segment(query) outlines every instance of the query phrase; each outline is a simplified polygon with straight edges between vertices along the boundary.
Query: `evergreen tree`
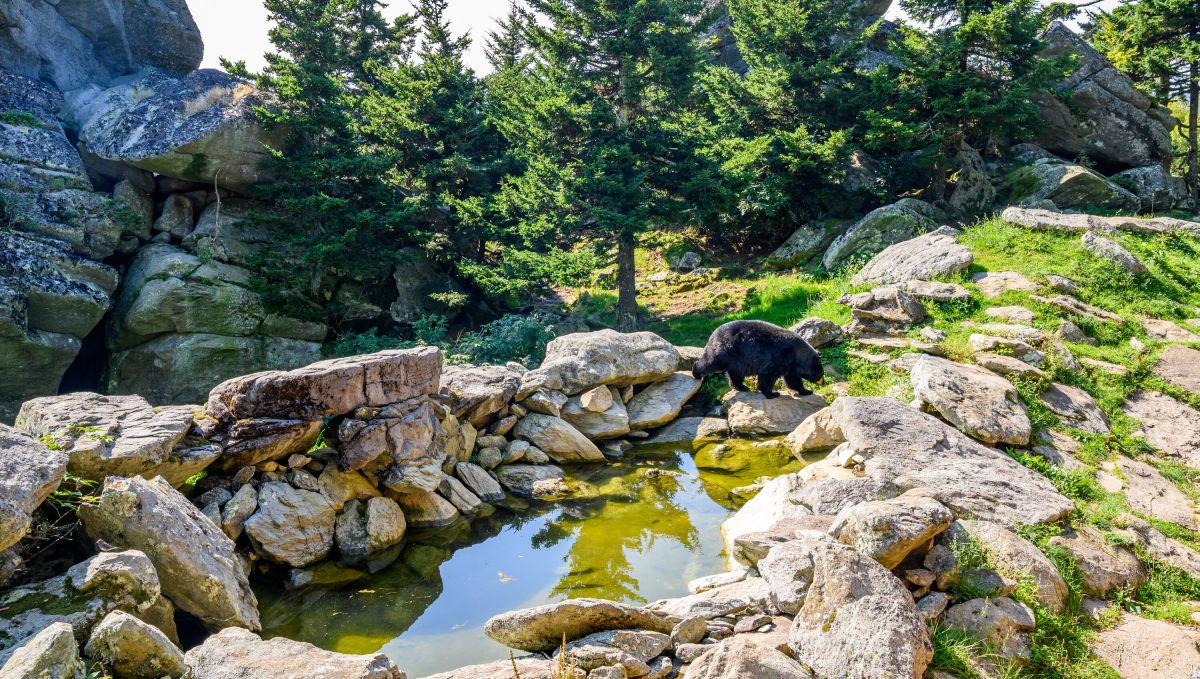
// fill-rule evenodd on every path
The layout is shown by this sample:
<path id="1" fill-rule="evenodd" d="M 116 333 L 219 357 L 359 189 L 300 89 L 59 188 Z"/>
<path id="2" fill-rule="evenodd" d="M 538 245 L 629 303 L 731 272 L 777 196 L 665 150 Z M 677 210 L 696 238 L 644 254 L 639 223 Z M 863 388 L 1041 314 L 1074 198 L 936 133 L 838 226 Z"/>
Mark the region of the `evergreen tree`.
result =
<path id="1" fill-rule="evenodd" d="M 1200 12 L 1200 4 L 1194 0 L 1141 0 L 1126 2 L 1111 13 L 1100 17 L 1094 37 L 1097 48 L 1105 52 L 1114 64 L 1131 75 L 1162 102 L 1182 100 L 1188 103 L 1186 168 L 1191 201 L 1195 204 L 1199 195 L 1197 151 L 1200 121 Z"/>
<path id="2" fill-rule="evenodd" d="M 687 206 L 683 199 L 689 168 L 678 112 L 691 87 L 691 77 L 698 62 L 696 20 L 702 7 L 695 0 L 529 0 L 537 19 L 527 23 L 532 59 L 526 72 L 498 79 L 493 89 L 501 111 L 500 126 L 524 165 L 524 173 L 507 181 L 502 202 L 509 213 L 517 216 L 517 228 L 526 246 L 535 247 L 554 237 L 560 244 L 592 237 L 617 248 L 618 326 L 628 331 L 636 326 L 635 248 L 638 234 L 652 225 L 677 223 Z"/>
<path id="3" fill-rule="evenodd" d="M 495 71 L 502 71 L 519 67 L 525 63 L 528 53 L 528 44 L 526 36 L 526 27 L 529 20 L 528 13 L 518 0 L 510 0 L 509 10 L 507 15 L 498 21 L 497 29 L 490 32 L 485 43 L 487 59 Z"/>

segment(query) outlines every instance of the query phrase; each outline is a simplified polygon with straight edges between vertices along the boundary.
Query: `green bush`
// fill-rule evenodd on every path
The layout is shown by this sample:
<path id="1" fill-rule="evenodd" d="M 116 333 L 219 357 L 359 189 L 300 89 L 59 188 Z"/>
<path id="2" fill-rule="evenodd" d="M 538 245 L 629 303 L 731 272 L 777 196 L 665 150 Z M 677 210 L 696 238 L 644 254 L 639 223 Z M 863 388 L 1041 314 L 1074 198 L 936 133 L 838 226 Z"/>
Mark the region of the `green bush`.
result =
<path id="1" fill-rule="evenodd" d="M 35 128 L 41 128 L 43 125 L 42 121 L 32 114 L 24 111 L 5 111 L 0 113 L 0 123 Z"/>
<path id="2" fill-rule="evenodd" d="M 474 363 L 501 364 L 511 360 L 520 362 L 527 366 L 536 366 L 544 359 L 546 345 L 555 335 L 553 328 L 554 317 L 540 314 L 525 316 L 509 314 L 484 326 L 477 332 L 465 333 L 455 347 L 454 354 Z"/>

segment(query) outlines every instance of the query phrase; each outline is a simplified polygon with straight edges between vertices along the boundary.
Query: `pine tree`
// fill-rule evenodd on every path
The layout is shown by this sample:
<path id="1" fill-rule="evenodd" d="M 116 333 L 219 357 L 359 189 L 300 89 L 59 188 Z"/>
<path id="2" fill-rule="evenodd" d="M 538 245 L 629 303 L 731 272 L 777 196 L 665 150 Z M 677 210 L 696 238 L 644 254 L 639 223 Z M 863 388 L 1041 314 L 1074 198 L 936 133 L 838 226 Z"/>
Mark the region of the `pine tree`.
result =
<path id="1" fill-rule="evenodd" d="M 700 15 L 700 3 L 694 0 L 530 0 L 529 5 L 538 18 L 527 25 L 532 58 L 526 73 L 497 80 L 494 93 L 502 110 L 502 129 L 526 167 L 522 175 L 508 181 L 504 201 L 510 210 L 521 213 L 517 227 L 528 245 L 556 235 L 563 242 L 576 242 L 589 236 L 616 247 L 618 275 L 617 326 L 626 331 L 637 326 L 635 251 L 638 234 L 651 226 L 676 222 L 686 207 L 682 199 L 687 175 L 686 162 L 680 162 L 683 135 L 676 115 L 691 86 L 691 77 L 698 63 L 696 18 Z"/>
<path id="2" fill-rule="evenodd" d="M 490 32 L 485 42 L 486 54 L 489 62 L 495 71 L 502 71 L 519 67 L 525 63 L 528 52 L 528 44 L 526 36 L 526 27 L 529 20 L 528 13 L 518 0 L 510 0 L 509 11 L 498 23 L 497 29 Z"/>
<path id="3" fill-rule="evenodd" d="M 1192 203 L 1196 205 L 1200 190 L 1197 159 L 1200 119 L 1200 4 L 1193 0 L 1142 0 L 1121 5 L 1110 14 L 1100 16 L 1094 38 L 1097 48 L 1105 52 L 1114 64 L 1131 75 L 1162 102 L 1185 100 L 1188 104 L 1187 139 L 1187 178 Z"/>

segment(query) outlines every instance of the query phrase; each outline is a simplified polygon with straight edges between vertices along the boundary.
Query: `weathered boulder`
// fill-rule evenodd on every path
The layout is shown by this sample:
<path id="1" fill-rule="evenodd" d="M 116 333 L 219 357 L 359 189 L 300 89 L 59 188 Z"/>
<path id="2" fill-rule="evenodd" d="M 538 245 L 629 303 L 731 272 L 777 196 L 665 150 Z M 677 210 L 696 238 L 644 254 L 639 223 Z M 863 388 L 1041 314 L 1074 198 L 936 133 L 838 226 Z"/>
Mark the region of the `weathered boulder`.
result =
<path id="1" fill-rule="evenodd" d="M 865 679 L 879 677 L 920 677 L 934 655 L 924 619 L 901 582 L 876 562 L 848 546 L 821 541 L 812 541 L 813 577 L 802 608 L 793 621 L 789 641 L 795 659 L 821 677 L 844 677 L 848 679 Z"/>
<path id="2" fill-rule="evenodd" d="M 0 551 L 6 550 L 17 543 L 30 530 L 33 512 L 61 483 L 66 472 L 68 459 L 64 453 L 49 448 L 23 433 L 0 424 Z"/>
<path id="3" fill-rule="evenodd" d="M 915 363 L 910 375 L 916 397 L 931 407 L 964 432 L 986 443 L 1009 443 L 1015 445 L 1027 445 L 1031 434 L 1031 424 L 1024 405 L 1012 384 L 990 371 L 974 366 L 959 364 L 938 357 L 924 356 Z"/>
<path id="4" fill-rule="evenodd" d="M 786 437 L 786 444 L 798 457 L 809 452 L 830 449 L 844 441 L 844 436 L 832 418 L 832 412 L 826 407 L 809 416 L 792 432 Z"/>
<path id="5" fill-rule="evenodd" d="M 622 333 L 610 330 L 564 335 L 553 340 L 547 345 L 546 356 L 541 367 L 523 374 L 518 401 L 542 387 L 574 395 L 603 384 L 621 386 L 659 381 L 674 373 L 679 362 L 679 351 L 672 345 L 655 334 L 647 332 Z"/>
<path id="6" fill-rule="evenodd" d="M 1141 461 L 1120 457 L 1116 463 L 1126 479 L 1126 498 L 1131 508 L 1138 512 L 1160 520 L 1171 522 L 1194 531 L 1200 526 L 1200 522 L 1194 502 L 1173 483 L 1162 475 L 1153 466 Z"/>
<path id="7" fill-rule="evenodd" d="M 111 612 L 91 631 L 85 651 L 89 658 L 104 661 L 120 679 L 159 679 L 166 677 L 177 679 L 185 675 L 188 669 L 184 662 L 184 655 L 160 630 L 123 611 L 116 610 Z"/>
<path id="8" fill-rule="evenodd" d="M 340 451 L 338 466 L 345 470 L 363 470 L 370 478 L 377 478 L 381 486 L 395 493 L 431 492 L 440 484 L 441 470 L 446 460 L 446 433 L 438 415 L 438 406 L 425 397 L 418 397 L 379 408 L 364 408 L 357 411 L 354 418 L 344 420 L 337 433 Z"/>
<path id="9" fill-rule="evenodd" d="M 978 365 L 999 375 L 1004 376 L 1018 375 L 1038 379 L 1046 379 L 1049 375 L 1038 368 L 1012 356 L 995 354 L 988 352 L 979 352 L 973 356 Z"/>
<path id="10" fill-rule="evenodd" d="M 1194 468 L 1200 468 L 1200 412 L 1169 396 L 1157 392 L 1137 391 L 1128 398 L 1122 408 L 1124 413 L 1142 423 L 1140 432 L 1146 443 L 1170 457 L 1175 458 Z"/>
<path id="11" fill-rule="evenodd" d="M 814 676 L 811 672 L 791 658 L 777 650 L 759 642 L 754 635 L 737 635 L 719 643 L 690 664 L 682 676 L 686 679 L 720 679 L 730 677 L 743 677 L 747 679 L 804 679 Z"/>
<path id="12" fill-rule="evenodd" d="M 260 626 L 256 599 L 248 583 L 232 541 L 184 497 L 160 479 L 148 481 L 139 477 L 113 478 L 106 481 L 98 502 L 80 507 L 79 514 L 89 537 L 129 549 L 138 549 L 147 555 L 160 575 L 162 592 L 176 605 L 214 628 L 235 625 L 257 630 Z"/>
<path id="13" fill-rule="evenodd" d="M 1025 605 L 1007 597 L 973 599 L 950 607 L 945 613 L 944 620 L 947 626 L 993 646 L 1001 657 L 1008 659 L 1028 660 L 1031 656 L 1029 632 L 1037 626 L 1033 611 Z"/>
<path id="14" fill-rule="evenodd" d="M 1145 265 L 1135 256 L 1117 242 L 1089 231 L 1082 236 L 1082 241 L 1084 248 L 1093 254 L 1110 262 L 1116 266 L 1132 274 L 1142 274 L 1147 272 Z"/>
<path id="15" fill-rule="evenodd" d="M 1162 165 L 1154 164 L 1130 169 L 1115 174 L 1111 178 L 1114 182 L 1125 186 L 1140 198 L 1142 212 L 1149 213 L 1161 212 L 1179 206 L 1183 206 L 1188 200 L 1188 193 L 1185 180 L 1181 177 L 1172 176 Z"/>
<path id="16" fill-rule="evenodd" d="M 1095 434 L 1107 435 L 1109 431 L 1107 419 L 1103 412 L 1088 393 L 1080 388 L 1054 382 L 1040 397 L 1042 402 L 1047 408 L 1060 417 L 1065 425 Z"/>
<path id="17" fill-rule="evenodd" d="M 978 272 L 972 276 L 972 281 L 978 286 L 985 298 L 995 298 L 1011 290 L 1034 292 L 1039 291 L 1039 286 L 1016 272 Z"/>
<path id="18" fill-rule="evenodd" d="M 769 255 L 764 263 L 766 267 L 774 269 L 785 269 L 804 266 L 820 258 L 841 231 L 838 227 L 844 225 L 835 220 L 819 220 L 806 223 L 797 228 L 781 245 Z"/>
<path id="19" fill-rule="evenodd" d="M 843 336 L 842 330 L 836 323 L 820 317 L 810 317 L 791 327 L 791 330 L 799 335 L 815 349 L 820 349 L 840 342 Z"/>
<path id="20" fill-rule="evenodd" d="M 1154 368 L 1155 375 L 1168 382 L 1180 388 L 1196 394 L 1200 394 L 1200 351 L 1186 347 L 1174 345 L 1164 349 L 1159 358 Z"/>
<path id="21" fill-rule="evenodd" d="M 736 434 L 747 436 L 767 436 L 790 433 L 812 414 L 826 407 L 827 403 L 822 396 L 815 394 L 800 396 L 781 394 L 775 398 L 769 399 L 757 392 L 729 392 L 724 400 L 730 430 Z"/>
<path id="22" fill-rule="evenodd" d="M 375 497 L 363 502 L 353 500 L 346 504 L 337 517 L 335 528 L 336 539 L 339 551 L 345 561 L 351 562 L 361 561 L 376 553 L 399 543 L 404 537 L 406 526 L 405 516 L 397 503 L 393 500 L 383 497 Z"/>
<path id="23" fill-rule="evenodd" d="M 267 371 L 228 380 L 211 390 L 205 413 L 221 422 L 252 418 L 279 418 L 311 421 L 352 412 L 363 406 L 381 407 L 437 393 L 442 361 L 441 352 L 433 347 L 383 351 L 373 354 L 328 360 L 290 371 Z"/>
<path id="24" fill-rule="evenodd" d="M 561 418 L 589 440 L 609 439 L 625 435 L 630 432 L 630 420 L 626 405 L 620 397 L 619 393 L 614 397 L 610 390 L 615 388 L 601 386 L 577 396 L 570 397 L 561 409 Z M 585 395 L 604 392 L 607 396 L 600 405 L 605 407 L 597 412 L 594 404 L 599 398 L 594 399 L 591 409 L 581 400 Z M 522 428 L 520 422 L 514 430 Z"/>
<path id="25" fill-rule="evenodd" d="M 893 244 L 908 240 L 937 228 L 936 221 L 942 217 L 941 212 L 928 203 L 907 197 L 896 203 L 876 209 L 861 219 L 835 240 L 826 251 L 822 261 L 825 268 L 832 270 L 856 258 L 867 258 L 873 256 Z"/>
<path id="26" fill-rule="evenodd" d="M 496 475 L 501 485 L 511 493 L 519 497 L 538 499 L 551 499 L 561 495 L 566 488 L 565 475 L 561 468 L 551 465 L 511 464 L 503 466 L 496 470 Z"/>
<path id="27" fill-rule="evenodd" d="M 920 301 L 897 286 L 887 286 L 860 293 L 844 295 L 837 302 L 850 307 L 852 321 L 846 329 L 852 334 L 875 333 L 887 333 L 898 330 L 906 330 L 913 324 L 925 320 L 926 312 Z"/>
<path id="28" fill-rule="evenodd" d="M 1068 591 L 1065 581 L 1053 563 L 1033 544 L 1007 528 L 991 522 L 963 519 L 954 524 L 947 533 L 952 541 L 962 539 L 975 541 L 988 555 L 989 563 L 1003 579 L 1006 586 L 1014 588 L 1027 579 L 1031 579 L 1036 591 L 1034 595 L 1040 603 L 1055 611 L 1061 612 L 1066 607 Z"/>
<path id="29" fill-rule="evenodd" d="M 528 441 L 558 462 L 599 461 L 604 459 L 603 454 L 586 436 L 563 419 L 535 413 L 530 413 L 520 420 L 513 431 L 515 436 Z"/>
<path id="30" fill-rule="evenodd" d="M 757 561 L 756 567 L 769 588 L 772 602 L 784 614 L 795 615 L 802 607 L 812 580 L 814 564 L 812 546 L 807 543 L 819 535 L 821 539 L 830 540 L 826 535 L 816 534 L 811 538 L 784 541 L 772 546 L 762 558 Z"/>
<path id="31" fill-rule="evenodd" d="M 85 668 L 82 662 L 72 626 L 64 622 L 54 622 L 10 652 L 6 662 L 0 663 L 0 679 L 77 679 L 84 676 Z M 6 652 L 0 650 L 0 661 Z"/>
<path id="32" fill-rule="evenodd" d="M 85 90 L 73 95 L 70 103 L 80 130 L 80 142 L 88 152 L 104 160 L 121 163 L 166 176 L 209 185 L 215 183 L 240 192 L 271 177 L 266 166 L 269 149 L 282 147 L 282 131 L 268 132 L 260 125 L 255 108 L 270 105 L 270 98 L 254 88 L 250 82 L 217 70 L 203 69 L 178 78 L 154 69 L 122 80 L 101 91 Z"/>
<path id="33" fill-rule="evenodd" d="M 175 488 L 211 464 L 221 452 L 219 447 L 197 441 L 187 446 L 184 440 L 193 424 L 193 409 L 187 406 L 155 408 L 138 396 L 108 396 L 84 392 L 33 399 L 23 405 L 16 422 L 16 427 L 35 437 L 46 437 L 68 456 L 68 471 L 78 477 L 101 482 L 109 476 L 142 476 L 149 479 L 161 475 Z"/>
<path id="34" fill-rule="evenodd" d="M 721 530 L 727 555 L 735 554 L 735 543 L 740 537 L 757 532 L 770 531 L 779 526 L 785 527 L 796 519 L 813 515 L 813 511 L 799 501 L 798 494 L 805 482 L 798 474 L 787 474 L 768 481 L 758 493 L 722 524 Z"/>
<path id="35" fill-rule="evenodd" d="M 997 192 L 989 176 L 986 164 L 977 150 L 963 143 L 954 161 L 954 165 L 957 169 L 954 176 L 955 188 L 948 202 L 950 211 L 959 215 L 975 215 L 989 209 L 995 201 Z"/>
<path id="36" fill-rule="evenodd" d="M 336 515 L 332 505 L 322 494 L 297 488 L 281 481 L 262 484 L 258 491 L 257 512 L 244 522 L 245 529 L 258 553 L 272 560 L 298 568 L 309 565 L 326 557 L 333 547 Z"/>
<path id="37" fill-rule="evenodd" d="M 869 261 L 855 276 L 851 282 L 856 285 L 871 284 L 881 285 L 898 284 L 911 280 L 926 280 L 949 276 L 964 270 L 972 264 L 973 256 L 969 249 L 957 243 L 952 229 L 939 229 L 912 239 L 889 246 Z"/>
<path id="38" fill-rule="evenodd" d="M 388 315 L 397 323 L 410 324 L 426 315 L 435 314 L 447 315 L 448 308 L 435 301 L 434 295 L 455 290 L 456 283 L 433 261 L 420 248 L 408 247 L 397 251 L 397 265 L 392 275 L 397 298 L 388 306 Z M 356 304 L 361 305 L 364 303 L 356 300 Z M 359 297 L 361 293 L 353 296 Z"/>
<path id="39" fill-rule="evenodd" d="M 678 372 L 663 380 L 652 384 L 636 394 L 628 403 L 629 425 L 631 429 L 643 429 L 656 427 L 669 423 L 677 417 L 684 404 L 700 389 L 701 382 L 685 372 Z"/>
<path id="40" fill-rule="evenodd" d="M 889 569 L 897 567 L 910 553 L 927 544 L 937 535 L 949 527 L 954 517 L 946 507 L 928 495 L 917 493 L 908 493 L 891 499 L 864 503 L 847 508 L 838 515 L 829 533 Z"/>
<path id="41" fill-rule="evenodd" d="M 459 480 L 481 500 L 485 502 L 494 502 L 504 498 L 503 490 L 497 481 L 479 466 L 468 462 L 460 462 L 455 465 L 455 474 Z"/>
<path id="42" fill-rule="evenodd" d="M 564 636 L 570 641 L 598 632 L 623 629 L 638 629 L 669 634 L 679 619 L 643 608 L 604 600 L 587 598 L 569 600 L 501 614 L 491 618 L 485 623 L 484 632 L 492 639 L 509 647 L 530 652 L 547 652 L 559 647 Z"/>
<path id="43" fill-rule="evenodd" d="M 1053 522 L 1064 517 L 1075 507 L 1071 501 L 1057 493 L 1050 482 L 1002 452 L 976 443 L 952 427 L 889 398 L 841 397 L 831 407 L 832 417 L 845 437 L 848 448 L 864 459 L 863 474 L 883 488 L 898 485 L 905 489 L 923 487 L 957 515 L 996 522 L 1008 527 Z"/>
<path id="44" fill-rule="evenodd" d="M 1074 55 L 1077 61 L 1075 72 L 1054 86 L 1059 94 L 1043 93 L 1035 98 L 1043 126 L 1036 143 L 1055 153 L 1070 157 L 1085 155 L 1102 167 L 1114 170 L 1151 165 L 1169 165 L 1173 156 L 1170 133 L 1174 124 L 1169 113 L 1158 108 L 1101 54 L 1063 24 L 1055 21 L 1043 35 L 1048 44 L 1043 54 L 1051 58 L 1066 54 Z"/>
<path id="45" fill-rule="evenodd" d="M 614 630 L 594 633 L 568 643 L 565 648 L 569 664 L 584 671 L 617 666 L 629 675 L 644 676 L 650 672 L 650 667 L 647 663 L 662 654 L 670 645 L 670 636 L 665 633 L 641 630 Z M 562 658 L 564 648 L 556 651 L 555 656 Z"/>
<path id="46" fill-rule="evenodd" d="M 456 507 L 437 493 L 413 493 L 397 494 L 393 497 L 402 510 L 408 527 L 413 529 L 443 527 L 453 524 L 461 518 L 460 513 Z"/>
<path id="47" fill-rule="evenodd" d="M 568 668 L 565 674 L 560 669 L 558 661 L 537 656 L 525 656 L 488 663 L 468 666 L 449 671 L 426 676 L 422 679 L 496 679 L 501 676 L 507 679 L 509 675 L 514 673 L 522 679 L 585 679 L 588 673 L 576 668 Z"/>
<path id="48" fill-rule="evenodd" d="M 913 279 L 901 283 L 901 287 L 910 294 L 919 299 L 942 303 L 956 301 L 965 301 L 971 299 L 971 293 L 964 286 L 957 284 Z"/>
<path id="49" fill-rule="evenodd" d="M 184 658 L 193 679 L 240 679 L 254 677 L 271 677 L 275 679 L 307 679 L 314 677 L 333 679 L 405 679 L 405 675 L 382 653 L 371 655 L 352 655 L 323 650 L 310 644 L 279 637 L 264 641 L 257 635 L 243 629 L 230 627 L 211 636 L 202 644 L 188 651 Z"/>
<path id="50" fill-rule="evenodd" d="M 1085 526 L 1066 530 L 1063 534 L 1050 539 L 1049 544 L 1063 549 L 1072 557 L 1082 578 L 1082 585 L 1086 594 L 1102 598 L 1115 591 L 1127 587 L 1136 587 L 1147 580 L 1148 574 L 1135 555 L 1125 547 L 1109 544 L 1097 530 L 1089 526 Z"/>
<path id="51" fill-rule="evenodd" d="M 1123 613 L 1121 623 L 1115 627 L 1101 630 L 1090 647 L 1091 651 L 1113 668 L 1120 676 L 1129 679 L 1157 679 L 1163 677 L 1191 677 L 1200 671 L 1200 635 L 1195 630 L 1163 621 L 1146 619 L 1129 613 Z"/>
<path id="52" fill-rule="evenodd" d="M 1009 202 L 1023 206 L 1033 206 L 1045 201 L 1052 201 L 1059 209 L 1079 209 L 1099 207 L 1116 210 L 1137 211 L 1141 204 L 1137 196 L 1096 172 L 1085 167 L 1057 159 L 1041 159 L 1031 164 L 1017 168 L 1003 178 L 1010 191 Z"/>
<path id="53" fill-rule="evenodd" d="M 520 386 L 521 375 L 507 367 L 490 365 L 483 366 L 463 365 L 447 366 L 441 373 L 441 392 L 447 396 L 453 413 L 458 419 L 467 421 L 477 428 L 486 424 L 491 417 L 509 404 Z"/>

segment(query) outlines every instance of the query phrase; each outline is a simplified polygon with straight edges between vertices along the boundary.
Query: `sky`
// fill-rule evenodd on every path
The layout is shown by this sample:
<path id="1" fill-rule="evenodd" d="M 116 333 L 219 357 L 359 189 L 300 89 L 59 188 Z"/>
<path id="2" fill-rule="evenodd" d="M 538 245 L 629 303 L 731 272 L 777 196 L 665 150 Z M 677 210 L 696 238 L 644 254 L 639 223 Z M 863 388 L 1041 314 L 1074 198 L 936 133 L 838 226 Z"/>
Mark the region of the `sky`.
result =
<path id="1" fill-rule="evenodd" d="M 205 44 L 204 67 L 219 67 L 219 57 L 246 61 L 251 70 L 259 70 L 263 65 L 262 55 L 270 48 L 267 34 L 269 23 L 261 0 L 189 0 L 190 9 L 201 31 Z M 450 0 L 447 14 L 453 31 L 457 34 L 469 32 L 474 40 L 466 61 L 476 72 L 484 73 L 490 70 L 484 55 L 484 37 L 494 28 L 496 20 L 507 11 L 507 0 Z M 390 17 L 409 9 L 408 0 L 392 0 L 388 3 Z M 887 18 L 902 17 L 898 1 L 889 12 Z M 1106 0 L 1105 6 L 1116 4 L 1117 0 Z M 1078 3 L 1085 0 L 1073 0 Z"/>

